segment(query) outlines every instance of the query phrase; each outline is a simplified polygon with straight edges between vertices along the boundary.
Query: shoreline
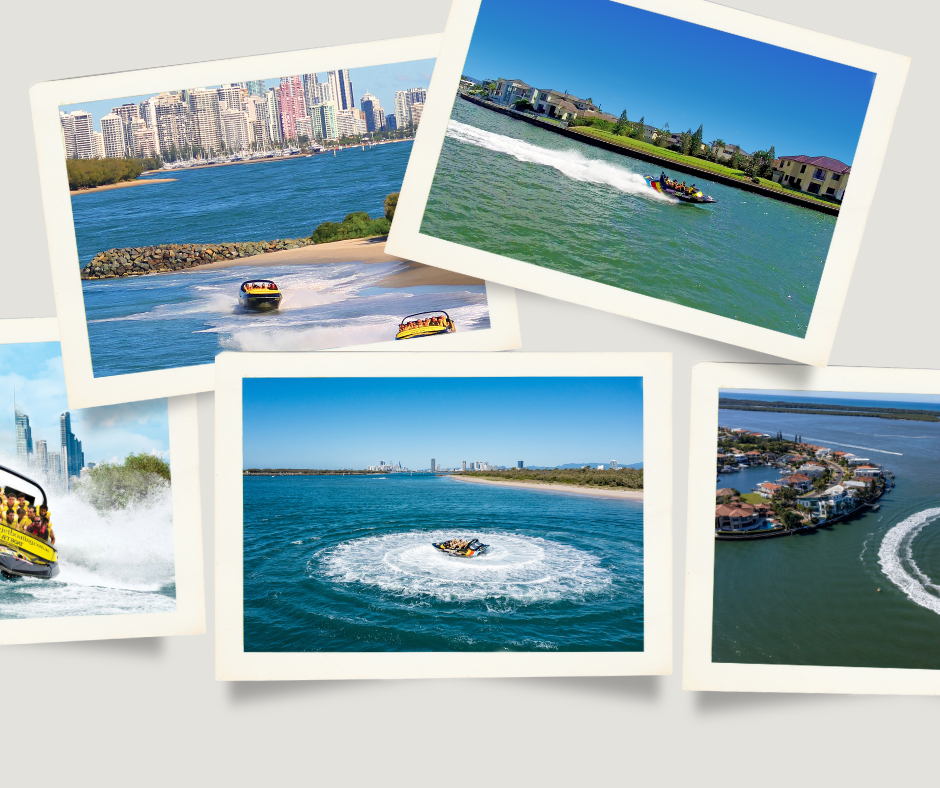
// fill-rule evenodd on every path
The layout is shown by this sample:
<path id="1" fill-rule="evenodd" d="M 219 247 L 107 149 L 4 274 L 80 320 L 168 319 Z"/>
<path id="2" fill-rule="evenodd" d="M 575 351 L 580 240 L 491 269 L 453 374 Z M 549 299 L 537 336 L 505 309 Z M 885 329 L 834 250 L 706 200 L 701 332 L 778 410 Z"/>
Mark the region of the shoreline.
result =
<path id="1" fill-rule="evenodd" d="M 178 180 L 177 178 L 140 178 L 130 181 L 123 181 L 111 184 L 107 184 L 86 189 L 70 190 L 70 196 L 123 188 L 148 184 L 174 182 Z"/>
<path id="2" fill-rule="evenodd" d="M 508 116 L 546 130 L 581 142 L 588 145 L 657 165 L 664 169 L 670 169 L 713 181 L 727 186 L 762 195 L 775 200 L 799 206 L 835 217 L 839 217 L 839 206 L 820 203 L 808 200 L 788 191 L 780 191 L 674 160 L 600 138 L 577 129 L 586 127 L 561 127 L 500 105 L 458 92 L 459 97 L 482 108 Z"/>
<path id="3" fill-rule="evenodd" d="M 607 490 L 599 488 L 552 483 L 504 481 L 493 479 L 485 479 L 477 477 L 464 477 L 457 475 L 447 475 L 445 478 L 467 483 L 485 484 L 512 488 L 544 491 L 621 500 L 643 501 L 644 492 L 640 490 L 613 489 Z"/>

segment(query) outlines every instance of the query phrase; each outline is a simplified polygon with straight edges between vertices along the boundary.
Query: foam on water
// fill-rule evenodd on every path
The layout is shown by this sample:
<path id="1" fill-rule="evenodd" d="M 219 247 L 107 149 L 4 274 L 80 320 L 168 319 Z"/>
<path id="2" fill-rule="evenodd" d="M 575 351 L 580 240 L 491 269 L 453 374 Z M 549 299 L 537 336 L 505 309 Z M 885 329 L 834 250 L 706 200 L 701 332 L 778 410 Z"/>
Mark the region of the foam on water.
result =
<path id="1" fill-rule="evenodd" d="M 651 189 L 643 177 L 624 168 L 596 159 L 591 159 L 574 150 L 556 150 L 545 148 L 523 141 L 477 128 L 454 120 L 449 120 L 447 136 L 457 141 L 511 156 L 518 161 L 552 167 L 573 180 L 609 186 L 623 193 L 640 196 L 654 201 L 675 203 L 679 201 Z"/>
<path id="2" fill-rule="evenodd" d="M 817 438 L 807 438 L 810 440 L 817 440 L 835 445 L 857 449 L 867 451 L 900 456 L 904 456 L 903 453 L 874 448 L 842 443 L 825 439 Z"/>
<path id="3" fill-rule="evenodd" d="M 940 586 L 922 572 L 915 561 L 913 554 L 913 543 L 919 533 L 929 524 L 940 518 L 940 508 L 933 508 L 916 513 L 889 530 L 883 539 L 878 555 L 881 568 L 886 577 L 911 599 L 915 603 L 940 615 Z"/>
<path id="4" fill-rule="evenodd" d="M 590 553 L 544 539 L 503 532 L 475 532 L 471 534 L 456 534 L 452 531 L 418 531 L 355 539 L 325 551 L 310 562 L 309 569 L 314 573 L 321 571 L 327 578 L 339 583 L 360 583 L 405 596 L 430 596 L 446 601 L 506 599 L 524 603 L 539 603 L 570 600 L 602 592 L 612 584 L 611 573 Z M 469 559 L 450 556 L 434 548 L 431 543 L 456 537 L 467 538 L 477 537 L 491 546 L 485 554 Z"/>

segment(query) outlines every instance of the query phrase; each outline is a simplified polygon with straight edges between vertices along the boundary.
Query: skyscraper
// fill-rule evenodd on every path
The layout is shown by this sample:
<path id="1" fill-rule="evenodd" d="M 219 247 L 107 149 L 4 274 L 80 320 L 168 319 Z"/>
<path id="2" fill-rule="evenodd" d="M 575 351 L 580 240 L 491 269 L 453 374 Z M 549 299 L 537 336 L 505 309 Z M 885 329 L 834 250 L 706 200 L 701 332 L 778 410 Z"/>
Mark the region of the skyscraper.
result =
<path id="1" fill-rule="evenodd" d="M 298 137 L 297 128 L 297 119 L 308 117 L 302 81 L 299 76 L 281 77 L 278 95 L 278 105 L 283 139 L 287 141 L 296 141 Z"/>
<path id="2" fill-rule="evenodd" d="M 351 109 L 355 108 L 356 104 L 353 91 L 353 86 L 349 76 L 349 69 L 343 69 L 339 70 L 327 72 L 328 82 L 331 92 L 331 98 L 335 102 L 337 110 Z"/>
<path id="3" fill-rule="evenodd" d="M 435 473 L 436 467 L 436 461 L 433 457 L 431 460 L 431 471 Z"/>
<path id="4" fill-rule="evenodd" d="M 517 461 L 517 468 L 519 469 L 523 469 L 524 467 L 524 461 L 520 460 L 521 461 Z"/>
<path id="5" fill-rule="evenodd" d="M 134 142 L 132 126 L 132 122 L 140 117 L 140 110 L 137 104 L 128 103 L 112 109 L 111 112 L 121 118 L 124 127 L 125 151 L 125 156 L 133 156 L 133 146 Z"/>
<path id="6" fill-rule="evenodd" d="M 177 157 L 182 156 L 191 143 L 191 122 L 187 104 L 180 93 L 160 93 L 154 100 L 156 129 L 159 148 L 163 156 Z M 102 118 L 102 127 L 105 122 Z"/>
<path id="7" fill-rule="evenodd" d="M 334 102 L 330 101 L 313 106 L 314 112 L 311 117 L 313 134 L 317 140 L 332 140 L 339 139 L 336 106 Z"/>
<path id="8" fill-rule="evenodd" d="M 101 159 L 106 158 L 106 152 L 103 135 L 101 132 L 93 131 L 93 138 L 95 157 Z"/>
<path id="9" fill-rule="evenodd" d="M 427 93 L 426 89 L 418 87 L 396 92 L 395 97 L 396 119 L 398 128 L 403 129 L 416 123 L 412 117 L 411 109 L 412 105 L 419 103 L 423 105 L 426 100 Z"/>
<path id="10" fill-rule="evenodd" d="M 462 463 L 462 471 L 466 471 L 467 469 L 467 465 L 466 460 L 463 460 Z"/>
<path id="11" fill-rule="evenodd" d="M 266 92 L 265 97 L 267 102 L 269 125 L 269 135 L 273 143 L 279 143 L 284 139 L 281 130 L 278 98 L 279 88 L 271 88 Z"/>
<path id="12" fill-rule="evenodd" d="M 47 441 L 42 439 L 38 439 L 35 444 L 34 467 L 45 473 L 47 472 L 48 460 Z"/>
<path id="13" fill-rule="evenodd" d="M 244 101 L 246 89 L 238 85 L 228 84 L 219 87 L 217 90 L 220 102 L 225 105 L 225 109 L 241 111 L 244 109 Z"/>
<path id="14" fill-rule="evenodd" d="M 28 415 L 19 410 L 14 404 L 16 446 L 17 456 L 18 460 L 25 466 L 30 463 L 33 452 L 33 446 L 31 430 Z"/>
<path id="15" fill-rule="evenodd" d="M 60 452 L 49 452 L 47 455 L 46 467 L 45 469 L 47 477 L 51 480 L 61 484 L 63 478 L 61 456 Z"/>
<path id="16" fill-rule="evenodd" d="M 371 132 L 382 131 L 384 124 L 384 112 L 382 109 L 378 98 L 367 92 L 360 98 L 360 107 L 365 116 L 367 131 Z"/>
<path id="17" fill-rule="evenodd" d="M 224 144 L 230 151 L 239 151 L 248 150 L 251 145 L 251 139 L 247 112 L 239 110 L 226 109 L 221 112 Z"/>
<path id="18" fill-rule="evenodd" d="M 76 110 L 67 114 L 60 112 L 60 119 L 67 158 L 78 159 L 94 159 L 96 151 L 93 134 L 93 120 L 91 114 L 82 110 Z"/>
<path id="19" fill-rule="evenodd" d="M 193 143 L 201 148 L 204 155 L 213 156 L 222 151 L 221 107 L 217 91 L 200 88 L 189 91 L 188 96 L 189 109 L 193 125 L 192 139 Z"/>
<path id="20" fill-rule="evenodd" d="M 424 105 L 422 102 L 414 102 L 410 108 L 412 125 L 416 127 L 419 125 L 423 111 Z"/>
<path id="21" fill-rule="evenodd" d="M 609 465 L 609 469 L 612 470 L 616 470 L 618 467 L 618 463 L 615 459 L 614 461 L 610 461 Z"/>
<path id="22" fill-rule="evenodd" d="M 81 441 L 77 439 L 71 429 L 70 412 L 66 411 L 60 415 L 60 436 L 61 442 L 62 474 L 66 483 L 73 477 L 79 476 L 84 464 L 84 456 L 82 450 Z"/>
<path id="23" fill-rule="evenodd" d="M 386 127 L 390 130 L 397 130 L 398 128 L 397 117 L 394 113 L 390 115 L 386 115 L 385 119 Z"/>
<path id="24" fill-rule="evenodd" d="M 266 91 L 265 82 L 264 80 L 250 80 L 245 83 L 248 91 L 249 96 L 263 97 Z"/>
<path id="25" fill-rule="evenodd" d="M 124 125 L 122 118 L 116 114 L 110 113 L 101 118 L 100 124 L 104 141 L 105 151 L 106 158 L 121 158 L 125 156 L 126 148 Z"/>
<path id="26" fill-rule="evenodd" d="M 272 142 L 267 98 L 263 96 L 250 96 L 245 103 L 249 126 L 249 134 L 252 143 L 258 150 L 266 150 L 271 147 Z"/>

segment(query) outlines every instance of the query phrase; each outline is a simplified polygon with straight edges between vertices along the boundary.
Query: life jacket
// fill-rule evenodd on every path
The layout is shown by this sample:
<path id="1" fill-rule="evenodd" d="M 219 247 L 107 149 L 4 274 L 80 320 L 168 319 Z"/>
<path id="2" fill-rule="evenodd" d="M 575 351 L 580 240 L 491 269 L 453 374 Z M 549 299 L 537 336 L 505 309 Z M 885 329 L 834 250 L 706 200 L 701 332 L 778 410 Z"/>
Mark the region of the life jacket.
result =
<path id="1" fill-rule="evenodd" d="M 44 540 L 48 540 L 48 526 L 41 524 L 37 526 L 34 522 L 26 528 L 26 532 Z"/>

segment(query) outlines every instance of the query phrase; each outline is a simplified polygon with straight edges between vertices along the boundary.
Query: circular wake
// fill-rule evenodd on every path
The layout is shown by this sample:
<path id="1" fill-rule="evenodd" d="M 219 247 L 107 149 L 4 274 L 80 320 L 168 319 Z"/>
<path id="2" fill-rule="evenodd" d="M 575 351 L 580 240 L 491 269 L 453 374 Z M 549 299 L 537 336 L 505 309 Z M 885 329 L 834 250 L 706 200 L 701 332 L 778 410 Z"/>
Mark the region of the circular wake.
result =
<path id="1" fill-rule="evenodd" d="M 940 508 L 933 508 L 915 514 L 895 526 L 886 533 L 878 553 L 879 563 L 884 574 L 915 603 L 940 615 L 940 587 L 922 572 L 914 560 L 912 550 L 912 543 L 925 526 L 940 516 Z"/>
<path id="2" fill-rule="evenodd" d="M 344 583 L 359 583 L 378 587 L 382 590 L 407 596 L 427 595 L 448 601 L 462 601 L 501 598 L 526 603 L 561 601 L 601 592 L 612 583 L 611 575 L 591 553 L 540 538 L 499 532 L 463 534 L 450 531 L 422 531 L 361 538 L 346 542 L 321 554 L 321 563 L 324 574 L 333 581 Z M 449 556 L 434 548 L 431 543 L 455 537 L 468 539 L 476 536 L 491 546 L 485 554 L 468 559 Z"/>

